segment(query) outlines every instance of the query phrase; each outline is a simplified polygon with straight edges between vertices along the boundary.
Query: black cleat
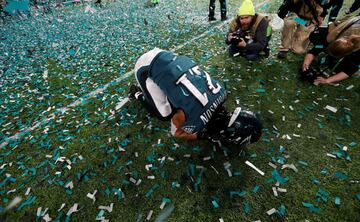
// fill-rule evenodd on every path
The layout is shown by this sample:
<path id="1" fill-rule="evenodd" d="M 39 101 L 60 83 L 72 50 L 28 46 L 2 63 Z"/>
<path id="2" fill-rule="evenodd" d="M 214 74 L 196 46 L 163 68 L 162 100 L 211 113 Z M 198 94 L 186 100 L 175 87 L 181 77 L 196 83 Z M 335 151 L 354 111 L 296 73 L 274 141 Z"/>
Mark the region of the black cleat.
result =
<path id="1" fill-rule="evenodd" d="M 142 96 L 142 92 L 140 88 L 141 87 L 139 87 L 135 85 L 131 85 L 129 89 L 129 91 L 128 95 L 130 99 L 138 99 L 141 94 Z"/>

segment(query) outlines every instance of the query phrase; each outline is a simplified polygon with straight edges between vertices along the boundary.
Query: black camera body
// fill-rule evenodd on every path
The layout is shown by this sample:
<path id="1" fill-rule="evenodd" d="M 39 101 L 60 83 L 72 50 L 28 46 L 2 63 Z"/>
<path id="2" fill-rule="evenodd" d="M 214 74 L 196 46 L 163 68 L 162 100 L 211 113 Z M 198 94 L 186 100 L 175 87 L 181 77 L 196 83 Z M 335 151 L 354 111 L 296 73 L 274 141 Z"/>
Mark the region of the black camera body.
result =
<path id="1" fill-rule="evenodd" d="M 245 40 L 245 36 L 244 32 L 240 29 L 236 30 L 234 33 L 233 31 L 233 36 L 230 41 L 230 44 L 236 45 L 240 42 L 244 40 Z"/>
<path id="2" fill-rule="evenodd" d="M 316 68 L 309 67 L 309 69 L 305 71 L 304 72 L 301 68 L 299 71 L 299 76 L 300 80 L 305 81 L 309 81 L 307 82 L 313 83 L 316 78 L 322 76 L 322 77 L 325 76 L 320 69 Z"/>

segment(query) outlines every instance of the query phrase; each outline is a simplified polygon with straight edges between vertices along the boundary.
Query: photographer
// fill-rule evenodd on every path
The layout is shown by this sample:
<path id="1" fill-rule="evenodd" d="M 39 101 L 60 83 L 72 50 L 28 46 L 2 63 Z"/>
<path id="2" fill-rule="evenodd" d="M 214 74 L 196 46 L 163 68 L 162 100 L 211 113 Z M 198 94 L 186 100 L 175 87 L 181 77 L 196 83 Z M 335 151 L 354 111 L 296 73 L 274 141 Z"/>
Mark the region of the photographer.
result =
<path id="1" fill-rule="evenodd" d="M 314 30 L 314 31 L 310 36 L 310 41 L 314 44 L 314 48 L 310 50 L 304 59 L 302 67 L 301 78 L 312 82 L 316 85 L 323 84 L 328 84 L 340 81 L 348 78 L 358 70 L 360 63 L 360 16 L 352 18 L 332 23 L 329 27 L 320 27 Z M 314 69 L 310 66 L 317 55 L 322 52 L 325 52 L 327 55 L 326 59 L 328 68 L 332 69 L 336 64 L 335 71 L 336 74 L 327 78 L 321 75 L 323 73 L 314 73 Z"/>
<path id="2" fill-rule="evenodd" d="M 309 37 L 310 33 L 314 30 L 315 26 L 321 25 L 323 21 L 324 17 L 321 17 L 323 10 L 320 4 L 323 1 L 319 0 L 284 0 L 284 3 L 280 7 L 278 11 L 278 16 L 284 20 L 284 27 L 282 33 L 281 45 L 278 50 L 278 58 L 285 59 L 288 52 L 290 50 L 297 54 L 304 54 L 309 44 Z"/>
<path id="3" fill-rule="evenodd" d="M 242 4 L 239 9 L 237 16 L 231 22 L 229 31 L 227 35 L 226 42 L 229 46 L 229 52 L 230 56 L 242 56 L 249 60 L 257 60 L 259 56 L 260 52 L 264 51 L 267 56 L 269 55 L 268 43 L 270 39 L 271 35 L 271 28 L 268 24 L 266 17 L 260 14 L 255 13 L 253 4 L 251 0 L 244 0 Z"/>

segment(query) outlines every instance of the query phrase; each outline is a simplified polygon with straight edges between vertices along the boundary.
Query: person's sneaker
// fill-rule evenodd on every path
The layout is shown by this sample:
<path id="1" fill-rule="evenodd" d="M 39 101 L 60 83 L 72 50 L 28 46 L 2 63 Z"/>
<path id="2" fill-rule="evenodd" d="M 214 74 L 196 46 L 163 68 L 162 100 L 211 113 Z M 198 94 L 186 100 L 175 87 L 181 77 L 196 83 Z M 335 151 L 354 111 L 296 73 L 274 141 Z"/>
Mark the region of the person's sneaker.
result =
<path id="1" fill-rule="evenodd" d="M 222 17 L 221 16 L 221 21 L 225 21 L 229 18 L 226 16 Z"/>
<path id="2" fill-rule="evenodd" d="M 287 55 L 288 52 L 286 51 L 280 51 L 277 56 L 279 59 L 285 59 Z"/>
<path id="3" fill-rule="evenodd" d="M 129 89 L 129 91 L 128 95 L 130 99 L 138 99 L 141 94 L 142 96 L 142 92 L 140 88 L 141 87 L 139 87 L 135 85 L 131 85 Z"/>
<path id="4" fill-rule="evenodd" d="M 211 21 L 215 21 L 217 19 L 214 17 L 209 17 L 208 19 L 209 23 Z"/>

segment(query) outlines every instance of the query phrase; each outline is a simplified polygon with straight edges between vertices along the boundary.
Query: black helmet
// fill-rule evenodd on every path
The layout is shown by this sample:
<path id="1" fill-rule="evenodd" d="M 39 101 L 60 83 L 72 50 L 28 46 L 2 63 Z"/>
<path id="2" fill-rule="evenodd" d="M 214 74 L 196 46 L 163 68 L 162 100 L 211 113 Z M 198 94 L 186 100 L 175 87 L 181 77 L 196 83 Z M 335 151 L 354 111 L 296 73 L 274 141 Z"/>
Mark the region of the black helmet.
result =
<path id="1" fill-rule="evenodd" d="M 262 132 L 262 125 L 259 120 L 253 112 L 246 110 L 242 110 L 241 107 L 237 107 L 230 118 L 226 129 L 224 133 L 225 139 L 229 142 L 240 145 L 253 143 L 259 140 L 261 136 Z"/>

